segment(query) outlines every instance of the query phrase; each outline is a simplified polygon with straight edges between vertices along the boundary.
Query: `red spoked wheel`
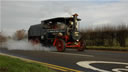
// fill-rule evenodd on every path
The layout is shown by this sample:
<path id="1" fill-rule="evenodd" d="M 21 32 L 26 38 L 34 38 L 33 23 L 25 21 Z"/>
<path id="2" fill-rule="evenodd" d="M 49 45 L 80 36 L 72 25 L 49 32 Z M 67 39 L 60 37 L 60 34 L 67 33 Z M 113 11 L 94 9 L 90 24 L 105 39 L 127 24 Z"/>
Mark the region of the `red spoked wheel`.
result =
<path id="1" fill-rule="evenodd" d="M 60 39 L 59 38 L 56 42 L 56 47 L 58 52 L 62 52 L 65 51 L 65 47 L 66 45 L 64 40 Z"/>
<path id="2" fill-rule="evenodd" d="M 80 43 L 80 48 L 79 46 L 78 51 L 84 51 L 85 47 L 86 49 L 85 42 L 86 41 L 81 40 Z"/>

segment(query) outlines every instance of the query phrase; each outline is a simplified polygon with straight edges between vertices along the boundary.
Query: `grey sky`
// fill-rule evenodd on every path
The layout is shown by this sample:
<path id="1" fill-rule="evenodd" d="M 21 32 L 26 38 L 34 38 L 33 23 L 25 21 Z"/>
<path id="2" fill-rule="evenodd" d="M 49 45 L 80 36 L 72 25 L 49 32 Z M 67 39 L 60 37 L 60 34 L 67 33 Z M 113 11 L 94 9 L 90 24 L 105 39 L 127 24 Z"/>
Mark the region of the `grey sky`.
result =
<path id="1" fill-rule="evenodd" d="M 78 1 L 54 1 L 47 1 L 35 0 L 37 1 L 31 0 L 33 1 L 29 0 L 25 1 L 21 0 L 20 1 L 14 0 L 8 1 L 10 0 L 2 0 L 0 5 L 1 9 L 1 13 L 0 18 L 1 16 L 0 23 L 1 21 L 3 31 L 8 32 L 6 33 L 11 34 L 16 31 L 14 30 L 24 29 L 28 30 L 29 26 L 31 25 L 40 23 L 41 20 L 51 18 L 62 16 L 70 16 L 75 13 L 78 13 L 80 18 L 82 19 L 80 27 L 83 29 L 91 28 L 99 26 L 108 25 L 116 26 L 120 24 L 121 23 L 128 24 L 128 1 L 124 0 L 109 0 L 105 1 L 97 0 L 99 1 L 94 0 L 88 1 L 89 0 L 83 1 L 84 0 Z"/>

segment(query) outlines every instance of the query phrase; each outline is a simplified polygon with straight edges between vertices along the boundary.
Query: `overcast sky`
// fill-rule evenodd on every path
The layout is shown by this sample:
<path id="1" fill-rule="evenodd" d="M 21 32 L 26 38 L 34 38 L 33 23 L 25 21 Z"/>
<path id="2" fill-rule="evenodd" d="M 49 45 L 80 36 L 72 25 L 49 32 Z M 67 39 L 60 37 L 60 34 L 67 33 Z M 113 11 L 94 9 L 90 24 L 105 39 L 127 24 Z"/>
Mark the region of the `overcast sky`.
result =
<path id="1" fill-rule="evenodd" d="M 22 29 L 28 30 L 29 26 L 35 24 L 39 24 L 41 20 L 57 17 L 63 17 L 70 16 L 75 13 L 78 13 L 80 18 L 82 19 L 80 26 L 81 29 L 85 29 L 97 27 L 108 25 L 111 26 L 116 26 L 123 23 L 128 25 L 128 1 L 126 0 L 59 0 L 47 0 L 49 1 L 43 0 L 1 0 L 0 3 L 0 13 L 1 11 L 0 18 L 0 32 L 2 27 L 2 31 L 7 33 L 10 34 L 11 34 L 17 30 Z"/>

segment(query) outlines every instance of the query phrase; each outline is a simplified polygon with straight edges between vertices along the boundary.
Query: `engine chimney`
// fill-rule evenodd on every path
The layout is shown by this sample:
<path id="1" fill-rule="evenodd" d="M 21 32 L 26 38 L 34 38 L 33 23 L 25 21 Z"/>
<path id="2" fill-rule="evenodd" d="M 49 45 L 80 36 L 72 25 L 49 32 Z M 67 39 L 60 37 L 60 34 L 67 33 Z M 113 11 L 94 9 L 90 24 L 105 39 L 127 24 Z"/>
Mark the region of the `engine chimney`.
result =
<path id="1" fill-rule="evenodd" d="M 73 16 L 73 28 L 76 32 L 78 29 L 77 18 L 78 14 L 75 13 Z"/>

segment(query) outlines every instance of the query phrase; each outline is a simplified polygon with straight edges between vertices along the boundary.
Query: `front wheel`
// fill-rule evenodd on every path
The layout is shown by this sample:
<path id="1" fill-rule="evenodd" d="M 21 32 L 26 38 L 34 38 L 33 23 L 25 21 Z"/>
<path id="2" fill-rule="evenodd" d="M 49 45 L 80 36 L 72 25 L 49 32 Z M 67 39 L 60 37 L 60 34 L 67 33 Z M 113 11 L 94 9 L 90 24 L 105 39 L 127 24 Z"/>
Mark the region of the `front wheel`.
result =
<path id="1" fill-rule="evenodd" d="M 59 38 L 56 42 L 56 47 L 58 52 L 62 52 L 65 51 L 65 47 L 66 45 L 64 40 L 60 39 Z"/>
<path id="2" fill-rule="evenodd" d="M 80 47 L 76 50 L 80 51 L 84 51 L 85 47 L 86 49 L 85 42 L 86 41 L 81 40 L 80 43 Z"/>

